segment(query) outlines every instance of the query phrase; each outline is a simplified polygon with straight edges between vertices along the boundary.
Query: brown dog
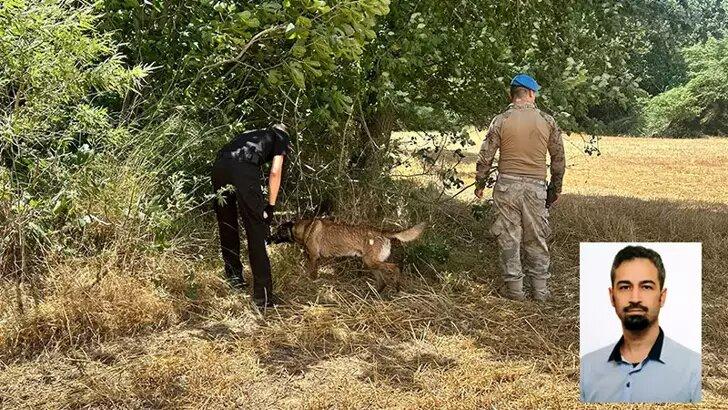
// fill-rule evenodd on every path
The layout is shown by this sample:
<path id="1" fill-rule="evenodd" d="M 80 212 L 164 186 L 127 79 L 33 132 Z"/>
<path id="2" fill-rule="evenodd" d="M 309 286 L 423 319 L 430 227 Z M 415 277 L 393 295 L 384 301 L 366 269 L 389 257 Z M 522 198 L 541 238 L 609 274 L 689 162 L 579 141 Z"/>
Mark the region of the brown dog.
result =
<path id="1" fill-rule="evenodd" d="M 396 264 L 384 262 L 390 256 L 392 240 L 397 240 L 401 242 L 408 242 L 419 238 L 425 228 L 425 224 L 421 223 L 406 230 L 395 232 L 390 232 L 364 226 L 353 226 L 326 219 L 303 219 L 296 222 L 286 222 L 279 227 L 271 238 L 272 243 L 295 242 L 302 246 L 306 252 L 308 260 L 306 270 L 312 278 L 316 278 L 319 258 L 350 256 L 361 256 L 364 265 L 375 272 L 377 284 L 377 289 L 380 293 L 387 285 L 384 276 L 385 272 L 398 292 L 400 285 L 400 269 Z"/>

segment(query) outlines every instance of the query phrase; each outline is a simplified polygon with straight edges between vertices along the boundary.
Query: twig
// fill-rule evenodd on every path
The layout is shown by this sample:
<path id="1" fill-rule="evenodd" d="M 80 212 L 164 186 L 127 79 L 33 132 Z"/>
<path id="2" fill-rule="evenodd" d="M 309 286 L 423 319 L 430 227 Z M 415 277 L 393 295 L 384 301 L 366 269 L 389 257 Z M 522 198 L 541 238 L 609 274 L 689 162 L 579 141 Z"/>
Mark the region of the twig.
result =
<path id="1" fill-rule="evenodd" d="M 277 26 L 272 26 L 258 33 L 247 42 L 236 56 L 219 62 L 204 66 L 199 70 L 197 75 L 186 89 L 189 89 L 197 82 L 202 75 L 208 71 L 219 66 L 233 62 L 238 62 L 243 57 L 250 47 L 264 36 L 273 32 L 284 28 L 284 25 L 275 25 Z M 234 65 L 223 77 L 227 76 L 235 67 Z"/>

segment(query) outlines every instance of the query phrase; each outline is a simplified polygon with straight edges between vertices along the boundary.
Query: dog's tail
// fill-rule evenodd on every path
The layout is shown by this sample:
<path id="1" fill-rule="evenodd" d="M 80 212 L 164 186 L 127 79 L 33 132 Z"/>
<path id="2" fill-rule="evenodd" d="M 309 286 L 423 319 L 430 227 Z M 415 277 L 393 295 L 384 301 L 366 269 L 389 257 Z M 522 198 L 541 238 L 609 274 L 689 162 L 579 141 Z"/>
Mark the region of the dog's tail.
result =
<path id="1" fill-rule="evenodd" d="M 390 238 L 394 238 L 402 242 L 407 242 L 412 241 L 420 237 L 426 227 L 426 223 L 420 223 L 406 230 L 397 232 L 389 232 L 385 235 Z"/>

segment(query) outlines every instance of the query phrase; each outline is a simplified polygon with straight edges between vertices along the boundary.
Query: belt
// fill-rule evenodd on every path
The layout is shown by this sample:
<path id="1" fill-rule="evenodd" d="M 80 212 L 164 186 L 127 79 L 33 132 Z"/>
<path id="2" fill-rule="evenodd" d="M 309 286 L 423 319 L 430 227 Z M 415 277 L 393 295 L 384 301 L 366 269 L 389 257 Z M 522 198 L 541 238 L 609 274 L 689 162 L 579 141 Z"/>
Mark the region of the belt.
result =
<path id="1" fill-rule="evenodd" d="M 237 153 L 229 152 L 219 152 L 217 156 L 219 157 L 217 158 L 228 159 L 239 159 L 239 155 Z"/>
<path id="2" fill-rule="evenodd" d="M 542 179 L 533 177 L 516 175 L 508 174 L 504 174 L 502 173 L 498 175 L 498 179 L 502 179 L 525 182 L 534 183 L 541 185 L 547 186 L 546 180 Z"/>
<path id="3" fill-rule="evenodd" d="M 223 152 L 219 152 L 217 156 L 218 159 L 233 159 L 241 163 L 248 164 L 257 167 L 261 164 L 256 163 L 255 160 L 260 158 L 256 155 L 250 155 L 247 157 L 238 151 L 229 152 L 228 150 Z"/>

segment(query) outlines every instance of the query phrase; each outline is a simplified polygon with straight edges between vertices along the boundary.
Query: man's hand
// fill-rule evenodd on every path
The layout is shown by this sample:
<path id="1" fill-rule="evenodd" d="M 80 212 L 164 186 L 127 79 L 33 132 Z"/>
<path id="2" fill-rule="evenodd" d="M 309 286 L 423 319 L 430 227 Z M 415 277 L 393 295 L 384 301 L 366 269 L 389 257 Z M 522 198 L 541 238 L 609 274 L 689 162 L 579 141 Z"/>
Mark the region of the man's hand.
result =
<path id="1" fill-rule="evenodd" d="M 484 188 L 480 187 L 481 188 L 476 187 L 475 192 L 474 192 L 476 197 L 479 199 L 482 199 L 484 190 Z"/>
<path id="2" fill-rule="evenodd" d="M 545 204 L 546 208 L 549 208 L 557 202 L 560 196 L 553 187 L 549 186 L 547 190 L 547 195 Z"/>
<path id="3" fill-rule="evenodd" d="M 272 220 L 275 210 L 275 205 L 269 204 L 267 204 L 263 212 L 263 219 L 265 223 L 269 224 L 273 221 Z"/>

